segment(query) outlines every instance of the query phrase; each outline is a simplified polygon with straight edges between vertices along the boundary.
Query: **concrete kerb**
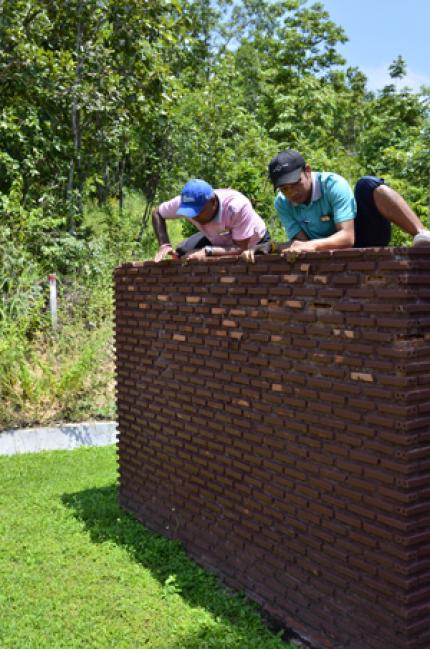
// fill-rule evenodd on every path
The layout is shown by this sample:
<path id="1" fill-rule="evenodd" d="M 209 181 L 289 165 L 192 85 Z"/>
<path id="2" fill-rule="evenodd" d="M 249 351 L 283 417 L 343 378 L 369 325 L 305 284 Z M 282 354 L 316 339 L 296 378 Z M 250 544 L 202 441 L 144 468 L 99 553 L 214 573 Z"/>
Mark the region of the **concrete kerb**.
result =
<path id="1" fill-rule="evenodd" d="M 104 446 L 116 443 L 117 435 L 117 422 L 110 421 L 108 422 L 83 422 L 75 424 L 65 424 L 54 427 L 43 427 L 0 431 L 0 455 L 11 455 L 44 451 L 61 450 L 68 450 L 84 446 Z"/>

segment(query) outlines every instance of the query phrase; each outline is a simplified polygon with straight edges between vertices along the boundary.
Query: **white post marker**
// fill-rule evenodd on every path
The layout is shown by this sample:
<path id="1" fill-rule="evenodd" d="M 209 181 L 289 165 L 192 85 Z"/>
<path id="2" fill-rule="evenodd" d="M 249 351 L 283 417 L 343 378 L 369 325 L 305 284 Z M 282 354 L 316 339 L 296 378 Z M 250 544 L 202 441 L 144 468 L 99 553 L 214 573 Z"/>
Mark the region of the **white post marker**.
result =
<path id="1" fill-rule="evenodd" d="M 56 274 L 50 274 L 48 275 L 50 290 L 50 305 L 51 321 L 53 329 L 57 329 L 57 293 Z"/>

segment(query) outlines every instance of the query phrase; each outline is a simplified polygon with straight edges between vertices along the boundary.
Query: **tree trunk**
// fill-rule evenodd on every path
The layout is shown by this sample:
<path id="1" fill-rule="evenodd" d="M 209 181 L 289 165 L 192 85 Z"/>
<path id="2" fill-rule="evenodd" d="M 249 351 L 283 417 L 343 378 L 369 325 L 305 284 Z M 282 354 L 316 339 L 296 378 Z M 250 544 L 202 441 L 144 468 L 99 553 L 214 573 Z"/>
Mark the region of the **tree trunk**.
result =
<path id="1" fill-rule="evenodd" d="M 81 18 L 82 10 L 82 1 L 78 9 L 75 52 L 76 58 L 76 62 L 75 79 L 72 90 L 72 97 L 71 120 L 74 150 L 74 160 L 70 163 L 68 189 L 67 193 L 69 204 L 69 230 L 70 234 L 76 234 L 76 217 L 79 216 L 79 221 L 82 221 L 83 207 L 83 194 L 84 178 L 82 173 L 81 156 L 81 125 L 80 110 L 78 106 L 78 94 L 80 87 L 83 65 L 82 54 L 83 27 Z M 74 176 L 76 172 L 78 180 L 77 189 L 74 192 Z"/>
<path id="2" fill-rule="evenodd" d="M 121 216 L 123 212 L 124 200 L 124 193 L 123 189 L 124 185 L 124 177 L 125 159 L 124 155 L 122 155 L 118 165 L 119 169 L 118 191 L 119 205 L 119 212 Z"/>
<path id="3" fill-rule="evenodd" d="M 68 230 L 69 234 L 74 235 L 76 234 L 76 229 L 75 212 L 73 192 L 74 168 L 74 160 L 72 159 L 69 165 L 69 174 L 66 192 L 66 199 L 68 211 Z"/>

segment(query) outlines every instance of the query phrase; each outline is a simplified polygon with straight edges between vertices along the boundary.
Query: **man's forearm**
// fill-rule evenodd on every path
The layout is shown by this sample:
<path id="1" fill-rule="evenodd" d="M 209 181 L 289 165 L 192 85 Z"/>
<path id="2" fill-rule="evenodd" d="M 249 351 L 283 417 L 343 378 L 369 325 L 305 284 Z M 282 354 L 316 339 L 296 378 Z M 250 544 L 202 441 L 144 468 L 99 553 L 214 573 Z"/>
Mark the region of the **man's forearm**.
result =
<path id="1" fill-rule="evenodd" d="M 155 208 L 152 212 L 152 220 L 153 228 L 160 246 L 164 244 L 170 244 L 170 242 L 165 221 L 158 212 L 158 208 Z"/>
<path id="2" fill-rule="evenodd" d="M 322 238 L 305 241 L 295 239 L 289 243 L 288 249 L 294 251 L 322 251 L 348 248 L 354 246 L 354 232 L 349 228 L 347 229 L 342 229 L 327 238 Z"/>
<path id="3" fill-rule="evenodd" d="M 227 255 L 232 256 L 240 255 L 242 251 L 239 247 L 229 247 L 229 248 L 218 246 L 212 246 L 212 252 L 213 256 L 223 256 Z"/>
<path id="4" fill-rule="evenodd" d="M 234 247 L 227 248 L 219 246 L 205 246 L 205 247 L 191 252 L 187 254 L 186 259 L 193 260 L 208 260 L 214 257 L 233 256 L 239 256 L 242 251 L 239 247 Z"/>
<path id="5" fill-rule="evenodd" d="M 343 231 L 339 231 L 334 234 L 326 238 L 316 239 L 312 241 L 315 250 L 320 251 L 340 249 L 346 248 L 353 247 L 354 243 L 354 236 L 349 234 Z"/>

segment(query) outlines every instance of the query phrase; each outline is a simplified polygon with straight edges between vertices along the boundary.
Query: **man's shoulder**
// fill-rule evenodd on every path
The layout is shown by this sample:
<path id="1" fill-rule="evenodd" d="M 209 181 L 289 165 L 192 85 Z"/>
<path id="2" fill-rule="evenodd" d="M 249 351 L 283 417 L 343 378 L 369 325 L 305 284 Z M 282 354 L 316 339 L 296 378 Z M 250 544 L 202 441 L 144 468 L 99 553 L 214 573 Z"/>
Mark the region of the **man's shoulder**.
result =
<path id="1" fill-rule="evenodd" d="M 220 188 L 214 190 L 217 195 L 222 202 L 226 201 L 230 203 L 233 202 L 243 203 L 244 202 L 249 202 L 249 199 L 243 194 L 239 191 L 231 188 Z"/>
<path id="2" fill-rule="evenodd" d="M 215 193 L 218 197 L 222 207 L 222 213 L 227 212 L 231 216 L 242 210 L 245 207 L 252 207 L 250 200 L 243 194 L 239 191 L 229 188 L 222 188 L 220 189 L 215 189 Z"/>
<path id="3" fill-rule="evenodd" d="M 176 213 L 179 208 L 181 201 L 181 197 L 182 196 L 178 195 L 174 197 L 166 200 L 162 202 L 158 205 L 158 213 L 164 218 L 172 218 L 176 216 Z"/>
<path id="4" fill-rule="evenodd" d="M 325 190 L 344 193 L 342 192 L 352 193 L 352 189 L 348 181 L 342 176 L 334 172 L 319 172 L 319 178 L 323 191 Z"/>
<path id="5" fill-rule="evenodd" d="M 356 205 L 353 191 L 349 183 L 344 177 L 334 173 L 321 174 L 321 182 L 324 207 L 328 207 L 333 215 L 334 219 L 337 223 L 355 218 L 356 212 Z"/>

